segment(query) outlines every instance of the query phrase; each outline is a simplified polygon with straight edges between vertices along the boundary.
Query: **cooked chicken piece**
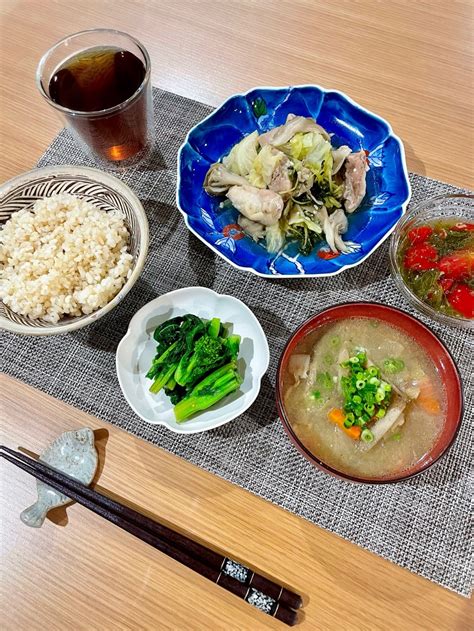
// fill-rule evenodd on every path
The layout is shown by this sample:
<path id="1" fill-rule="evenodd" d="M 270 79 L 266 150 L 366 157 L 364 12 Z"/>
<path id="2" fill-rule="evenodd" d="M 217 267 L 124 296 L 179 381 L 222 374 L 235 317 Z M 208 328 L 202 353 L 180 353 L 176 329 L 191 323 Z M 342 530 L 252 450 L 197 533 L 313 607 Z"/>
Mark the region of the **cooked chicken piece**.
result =
<path id="1" fill-rule="evenodd" d="M 204 183 L 204 189 L 208 194 L 216 196 L 225 194 L 231 186 L 248 184 L 247 180 L 243 177 L 235 174 L 230 171 L 221 163 L 214 163 L 209 169 L 206 175 Z"/>
<path id="2" fill-rule="evenodd" d="M 290 358 L 288 364 L 288 370 L 294 377 L 296 382 L 298 382 L 302 379 L 306 379 L 307 378 L 310 365 L 310 355 L 306 354 L 293 354 Z"/>
<path id="3" fill-rule="evenodd" d="M 280 195 L 272 191 L 258 188 L 248 185 L 232 186 L 227 193 L 228 198 L 236 209 L 243 215 L 252 221 L 260 223 L 266 226 L 271 226 L 278 222 L 283 211 L 284 203 Z"/>
<path id="4" fill-rule="evenodd" d="M 345 208 L 347 212 L 352 213 L 358 208 L 366 193 L 366 173 L 368 169 L 367 161 L 365 152 L 362 150 L 356 153 L 352 153 L 345 159 L 345 172 L 343 197 L 345 201 Z"/>
<path id="5" fill-rule="evenodd" d="M 291 161 L 285 156 L 277 165 L 273 171 L 271 176 L 271 180 L 269 186 L 270 190 L 274 191 L 282 196 L 284 200 L 291 195 L 291 190 L 293 187 L 293 183 L 290 174 L 290 170 L 292 167 Z"/>
<path id="6" fill-rule="evenodd" d="M 279 146 L 284 144 L 290 140 L 296 133 L 301 132 L 305 133 L 310 132 L 319 132 L 326 140 L 330 140 L 328 133 L 311 118 L 289 114 L 285 124 L 277 127 L 259 136 L 259 142 L 262 147 L 268 144 Z"/>
<path id="7" fill-rule="evenodd" d="M 343 145 L 338 148 L 330 150 L 333 158 L 332 175 L 334 175 L 339 172 L 344 163 L 346 159 L 353 151 L 347 145 Z"/>
<path id="8" fill-rule="evenodd" d="M 302 166 L 300 170 L 297 173 L 297 184 L 295 190 L 293 194 L 296 198 L 303 194 L 308 192 L 312 187 L 314 183 L 314 175 L 312 171 L 306 166 Z"/>
<path id="9" fill-rule="evenodd" d="M 257 241 L 265 236 L 265 227 L 260 223 L 253 221 L 242 215 L 239 215 L 238 219 L 238 223 L 244 230 L 254 241 Z"/>

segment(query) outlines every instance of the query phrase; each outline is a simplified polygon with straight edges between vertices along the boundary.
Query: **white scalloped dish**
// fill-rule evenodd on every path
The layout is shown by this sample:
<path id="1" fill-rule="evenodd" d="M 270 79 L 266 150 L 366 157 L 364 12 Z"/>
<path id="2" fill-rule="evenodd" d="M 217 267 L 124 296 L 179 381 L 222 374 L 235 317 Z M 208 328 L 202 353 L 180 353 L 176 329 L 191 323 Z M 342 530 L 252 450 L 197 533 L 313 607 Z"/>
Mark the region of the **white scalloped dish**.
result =
<path id="1" fill-rule="evenodd" d="M 119 344 L 116 355 L 117 376 L 124 396 L 130 406 L 138 416 L 148 423 L 162 425 L 175 432 L 189 434 L 216 428 L 234 419 L 248 409 L 258 395 L 262 378 L 269 366 L 269 350 L 266 336 L 253 312 L 241 301 L 231 296 L 221 295 L 204 287 L 189 287 L 170 292 L 155 299 L 140 309 L 131 320 L 126 334 Z M 220 318 L 222 322 L 232 324 L 232 332 L 242 336 L 238 364 L 243 381 L 239 389 L 207 410 L 200 413 L 183 423 L 176 423 L 172 404 L 162 391 L 156 395 L 149 392 L 151 381 L 145 377 L 155 353 L 156 345 L 153 335 L 155 328 L 165 320 L 187 313 L 192 313 L 205 319 Z"/>

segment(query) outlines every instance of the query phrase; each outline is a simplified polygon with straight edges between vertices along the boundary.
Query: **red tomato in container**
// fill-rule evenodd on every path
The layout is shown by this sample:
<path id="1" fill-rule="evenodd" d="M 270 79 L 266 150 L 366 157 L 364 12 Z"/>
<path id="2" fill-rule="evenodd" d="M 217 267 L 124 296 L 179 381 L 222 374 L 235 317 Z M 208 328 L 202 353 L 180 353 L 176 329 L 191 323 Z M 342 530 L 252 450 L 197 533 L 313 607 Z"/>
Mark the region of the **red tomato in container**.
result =
<path id="1" fill-rule="evenodd" d="M 451 278 L 441 277 L 438 282 L 439 284 L 442 288 L 444 293 L 446 293 L 450 291 L 453 286 L 455 282 L 455 280 Z"/>
<path id="2" fill-rule="evenodd" d="M 433 229 L 429 226 L 422 226 L 415 228 L 408 232 L 407 237 L 411 244 L 414 245 L 426 242 L 433 232 Z"/>
<path id="3" fill-rule="evenodd" d="M 404 262 L 404 267 L 410 270 L 423 271 L 437 268 L 438 253 L 436 249 L 431 245 L 427 243 L 422 243 L 420 244 L 410 246 L 405 253 Z"/>
<path id="4" fill-rule="evenodd" d="M 465 279 L 474 274 L 474 251 L 468 250 L 460 250 L 441 258 L 438 265 L 439 270 L 448 278 L 459 280 Z"/>
<path id="5" fill-rule="evenodd" d="M 474 224 L 472 223 L 458 223 L 451 227 L 451 230 L 460 231 L 473 231 L 474 229 Z"/>
<path id="6" fill-rule="evenodd" d="M 460 283 L 455 286 L 447 295 L 447 299 L 452 308 L 457 311 L 465 317 L 470 319 L 474 318 L 474 290 L 464 284 Z"/>

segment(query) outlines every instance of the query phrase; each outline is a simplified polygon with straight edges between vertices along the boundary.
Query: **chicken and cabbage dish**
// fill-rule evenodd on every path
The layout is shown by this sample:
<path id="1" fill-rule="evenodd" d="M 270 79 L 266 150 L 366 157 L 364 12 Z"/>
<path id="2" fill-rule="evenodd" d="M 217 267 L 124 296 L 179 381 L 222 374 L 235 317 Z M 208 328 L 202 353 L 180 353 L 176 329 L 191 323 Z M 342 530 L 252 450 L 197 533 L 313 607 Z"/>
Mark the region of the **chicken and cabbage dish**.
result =
<path id="1" fill-rule="evenodd" d="M 286 123 L 260 135 L 255 131 L 242 139 L 221 162 L 212 165 L 205 176 L 204 189 L 209 195 L 226 197 L 239 213 L 238 222 L 246 234 L 256 241 L 262 241 L 269 252 L 279 252 L 289 240 L 298 241 L 301 253 L 308 255 L 316 244 L 324 238 L 333 253 L 346 253 L 358 248 L 357 244 L 342 239 L 348 228 L 347 214 L 353 213 L 361 204 L 366 193 L 367 156 L 364 150 L 354 152 L 346 145 L 333 147 L 330 134 L 313 119 L 289 114 Z"/>
<path id="2" fill-rule="evenodd" d="M 283 398 L 287 419 L 298 438 L 318 459 L 342 473 L 364 478 L 377 478 L 404 471 L 415 464 L 431 449 L 440 433 L 444 419 L 445 395 L 442 383 L 432 363 L 423 348 L 417 342 L 395 327 L 369 318 L 351 318 L 326 327 L 309 335 L 299 343 L 290 357 L 283 381 Z"/>

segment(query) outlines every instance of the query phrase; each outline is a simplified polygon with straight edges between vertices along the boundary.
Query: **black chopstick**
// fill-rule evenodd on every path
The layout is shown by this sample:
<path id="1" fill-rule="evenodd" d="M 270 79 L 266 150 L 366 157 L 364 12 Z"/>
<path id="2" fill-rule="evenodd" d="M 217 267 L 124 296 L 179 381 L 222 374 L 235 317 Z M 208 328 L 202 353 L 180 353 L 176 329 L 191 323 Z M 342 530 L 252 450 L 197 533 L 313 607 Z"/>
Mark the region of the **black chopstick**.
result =
<path id="1" fill-rule="evenodd" d="M 227 564 L 233 565 L 236 562 L 212 550 L 134 510 L 92 489 L 69 477 L 62 472 L 52 468 L 19 452 L 1 446 L 0 448 L 25 463 L 66 485 L 105 509 L 113 512 L 119 516 L 159 536 L 173 545 L 181 549 L 188 555 L 218 571 L 225 570 Z M 264 593 L 287 607 L 296 609 L 300 607 L 302 602 L 299 595 L 256 573 L 247 570 L 247 577 L 244 584 Z"/>
<path id="2" fill-rule="evenodd" d="M 301 606 L 301 597 L 264 577 L 250 571 L 247 572 L 247 580 L 242 582 L 225 573 L 226 565 L 234 562 L 179 533 L 118 502 L 88 487 L 41 462 L 1 445 L 1 456 L 47 484 L 56 488 L 72 499 L 168 555 L 212 581 L 251 603 L 289 625 L 295 624 L 297 616 L 291 609 Z"/>

